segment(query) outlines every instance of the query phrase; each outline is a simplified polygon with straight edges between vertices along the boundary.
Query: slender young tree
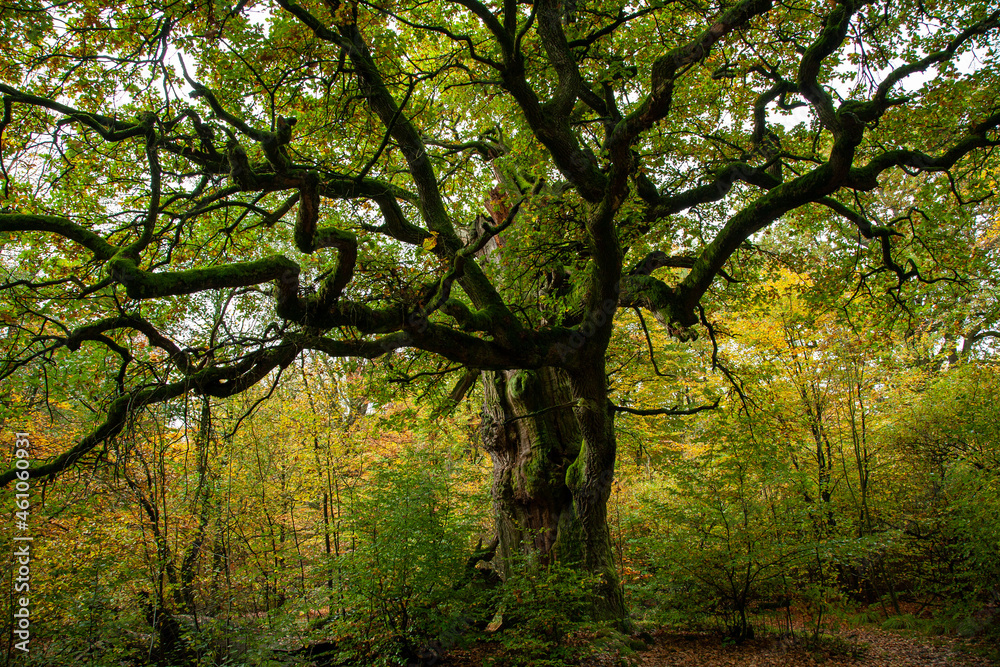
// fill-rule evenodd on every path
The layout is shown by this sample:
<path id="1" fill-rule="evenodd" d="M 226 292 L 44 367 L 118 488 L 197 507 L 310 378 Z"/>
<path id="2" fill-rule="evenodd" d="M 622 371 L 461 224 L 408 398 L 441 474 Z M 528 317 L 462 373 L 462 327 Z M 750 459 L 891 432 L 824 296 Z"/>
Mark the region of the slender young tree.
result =
<path id="1" fill-rule="evenodd" d="M 933 253 L 923 265 L 903 251 L 931 232 L 912 223 L 912 182 L 940 179 L 959 206 L 988 200 L 980 175 L 998 142 L 997 51 L 1000 14 L 989 2 L 758 0 L 630 3 L 600 0 L 390 2 L 295 0 L 55 3 L 30 0 L 0 8 L 4 52 L 0 54 L 2 298 L 4 383 L 71 380 L 70 367 L 99 383 L 93 428 L 66 452 L 32 467 L 32 476 L 51 476 L 92 457 L 147 407 L 192 394 L 226 398 L 268 380 L 306 351 L 360 358 L 435 356 L 462 375 L 451 398 L 459 400 L 484 370 L 483 440 L 495 463 L 494 497 L 501 567 L 517 549 L 576 563 L 604 577 L 596 607 L 607 618 L 626 613 L 613 568 L 606 509 L 616 457 L 615 414 L 693 411 L 702 406 L 617 406 L 609 400 L 607 355 L 618 308 L 644 309 L 680 340 L 691 340 L 709 321 L 713 283 L 745 280 L 739 260 L 764 230 L 802 227 L 856 254 L 856 277 L 905 299 L 906 283 L 942 278 Z M 203 314 L 221 294 L 231 303 L 218 330 Z M 951 238 L 944 218 L 929 226 L 940 244 Z M 897 208 L 885 204 L 885 187 L 899 188 Z"/>

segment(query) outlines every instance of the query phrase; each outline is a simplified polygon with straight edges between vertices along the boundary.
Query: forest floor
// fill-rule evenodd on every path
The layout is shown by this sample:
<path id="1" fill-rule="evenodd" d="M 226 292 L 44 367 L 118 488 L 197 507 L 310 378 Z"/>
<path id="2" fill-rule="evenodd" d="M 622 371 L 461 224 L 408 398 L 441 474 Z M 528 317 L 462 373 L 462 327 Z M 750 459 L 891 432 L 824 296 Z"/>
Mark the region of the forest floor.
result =
<path id="1" fill-rule="evenodd" d="M 636 655 L 638 667 L 796 667 L 848 665 L 858 667 L 987 667 L 1000 664 L 975 654 L 967 641 L 953 638 L 929 638 L 899 634 L 878 629 L 855 628 L 830 637 L 816 645 L 797 638 L 778 637 L 750 640 L 739 646 L 724 643 L 718 634 L 665 632 L 655 633 L 653 645 Z M 443 667 L 480 667 L 488 657 L 499 657 L 499 646 L 488 643 L 481 643 L 468 649 L 450 651 L 439 665 Z M 588 667 L 603 667 L 614 663 L 598 660 L 584 663 Z"/>
<path id="2" fill-rule="evenodd" d="M 801 640 L 791 640 L 787 638 L 767 638 L 749 641 L 740 646 L 723 644 L 717 635 L 697 634 L 665 634 L 655 637 L 657 643 L 647 651 L 640 653 L 641 667 L 714 667 L 719 666 L 772 667 L 826 665 L 850 665 L 872 667 L 928 667 L 939 666 L 985 667 L 995 664 L 990 660 L 974 655 L 967 644 L 961 640 L 907 636 L 876 629 L 854 629 L 835 636 L 833 641 L 822 642 L 817 646 L 810 646 Z"/>

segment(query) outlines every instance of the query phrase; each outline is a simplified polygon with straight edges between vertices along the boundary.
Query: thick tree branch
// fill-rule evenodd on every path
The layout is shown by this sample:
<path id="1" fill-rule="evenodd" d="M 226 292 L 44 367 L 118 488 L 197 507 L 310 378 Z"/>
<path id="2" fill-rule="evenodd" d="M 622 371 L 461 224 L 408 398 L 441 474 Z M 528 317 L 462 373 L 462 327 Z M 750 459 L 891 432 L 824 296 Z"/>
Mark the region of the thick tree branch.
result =
<path id="1" fill-rule="evenodd" d="M 112 439 L 121 433 L 133 415 L 147 406 L 178 398 L 189 391 L 219 397 L 235 395 L 254 385 L 279 365 L 286 365 L 292 361 L 299 350 L 289 344 L 279 347 L 260 350 L 229 366 L 207 368 L 180 381 L 144 389 L 140 389 L 114 399 L 107 408 L 105 420 L 68 451 L 45 463 L 27 468 L 31 479 L 51 477 L 67 469 L 79 461 L 97 446 Z M 0 474 L 0 488 L 8 485 L 16 478 L 17 470 L 12 469 Z"/>
<path id="2" fill-rule="evenodd" d="M 76 351 L 84 340 L 93 340 L 99 335 L 109 331 L 125 328 L 133 329 L 144 334 L 151 344 L 162 349 L 167 352 L 172 362 L 183 372 L 188 374 L 196 370 L 188 355 L 180 349 L 178 345 L 158 331 L 151 323 L 137 316 L 118 316 L 105 319 L 95 323 L 76 328 L 65 340 L 66 347 L 71 351 Z"/>
<path id="3" fill-rule="evenodd" d="M 765 13 L 771 9 L 771 0 L 743 0 L 724 12 L 710 27 L 689 43 L 674 49 L 654 62 L 650 84 L 651 91 L 636 108 L 621 122 L 608 143 L 611 150 L 624 150 L 631 146 L 640 134 L 669 114 L 676 79 L 687 67 L 706 58 L 715 44 L 721 39 L 744 25 L 754 17 Z"/>
<path id="4" fill-rule="evenodd" d="M 36 231 L 53 233 L 73 241 L 83 246 L 92 252 L 95 259 L 108 260 L 115 256 L 120 249 L 107 242 L 104 238 L 84 227 L 61 217 L 41 215 L 0 213 L 0 232 L 13 232 Z"/>
<path id="5" fill-rule="evenodd" d="M 807 49 L 800 62 L 797 74 L 797 87 L 801 95 L 809 101 L 823 125 L 837 136 L 843 127 L 833 104 L 832 96 L 817 82 L 823 61 L 838 49 L 846 37 L 852 16 L 858 6 L 851 0 L 845 0 L 837 5 L 827 17 L 824 27 L 819 36 Z"/>
<path id="6" fill-rule="evenodd" d="M 120 142 L 128 139 L 145 135 L 149 131 L 151 118 L 138 122 L 127 122 L 95 113 L 84 112 L 50 99 L 18 90 L 0 82 L 0 91 L 13 101 L 55 111 L 97 132 L 105 141 L 114 142 Z"/>
<path id="7" fill-rule="evenodd" d="M 296 263 L 279 254 L 261 260 L 179 271 L 153 273 L 139 269 L 133 260 L 120 256 L 109 262 L 111 276 L 125 287 L 129 297 L 137 299 L 147 299 L 189 294 L 207 290 L 238 287 L 246 287 L 276 280 L 286 282 L 296 279 L 300 268 Z"/>
<path id="8" fill-rule="evenodd" d="M 433 251 L 440 256 L 452 259 L 462 245 L 453 227 L 429 156 L 420 134 L 405 113 L 402 113 L 386 86 L 382 75 L 372 57 L 369 48 L 357 27 L 353 25 L 341 26 L 336 34 L 328 29 L 305 9 L 289 0 L 278 0 L 280 5 L 304 23 L 321 39 L 335 43 L 344 49 L 353 64 L 364 96 L 370 107 L 396 142 L 405 157 L 409 172 L 416 187 L 421 215 L 428 229 L 439 237 Z M 506 308 L 501 297 L 473 260 L 463 272 L 462 285 L 475 303 L 496 308 Z M 507 336 L 506 331 L 495 331 L 494 335 L 502 340 Z"/>

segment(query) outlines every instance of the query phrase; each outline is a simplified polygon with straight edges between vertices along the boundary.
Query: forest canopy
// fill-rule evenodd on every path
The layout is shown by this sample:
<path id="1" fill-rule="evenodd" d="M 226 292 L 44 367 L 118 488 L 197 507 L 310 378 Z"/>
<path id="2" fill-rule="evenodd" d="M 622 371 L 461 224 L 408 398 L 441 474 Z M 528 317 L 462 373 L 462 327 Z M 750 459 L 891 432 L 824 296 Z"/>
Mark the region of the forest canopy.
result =
<path id="1" fill-rule="evenodd" d="M 825 503 L 833 496 L 834 457 L 824 423 L 831 386 L 846 387 L 853 417 L 866 413 L 876 387 L 912 387 L 896 376 L 874 380 L 888 366 L 935 374 L 990 359 L 996 332 L 997 163 L 1000 11 L 989 2 L 746 0 L 735 2 L 339 2 L 25 2 L 0 7 L 0 34 L 16 48 L 0 52 L 0 200 L 3 420 L 11 424 L 46 413 L 66 431 L 29 469 L 34 480 L 119 461 L 148 423 L 196 431 L 205 439 L 232 400 L 245 411 L 226 422 L 230 438 L 297 369 L 326 367 L 324 383 L 341 386 L 368 372 L 379 381 L 326 407 L 351 423 L 392 404 L 389 386 L 415 387 L 423 398 L 395 415 L 473 421 L 474 439 L 492 461 L 491 527 L 483 555 L 505 580 L 518 576 L 525 554 L 590 573 L 596 617 L 621 620 L 629 614 L 607 513 L 621 447 L 638 427 L 659 443 L 676 424 L 702 424 L 680 439 L 729 442 L 740 433 L 806 431 L 819 485 L 804 496 Z M 868 470 L 860 433 L 855 427 L 856 469 Z M 179 578 L 180 599 L 193 608 L 193 590 Z M 0 486 L 17 478 L 8 461 Z"/>

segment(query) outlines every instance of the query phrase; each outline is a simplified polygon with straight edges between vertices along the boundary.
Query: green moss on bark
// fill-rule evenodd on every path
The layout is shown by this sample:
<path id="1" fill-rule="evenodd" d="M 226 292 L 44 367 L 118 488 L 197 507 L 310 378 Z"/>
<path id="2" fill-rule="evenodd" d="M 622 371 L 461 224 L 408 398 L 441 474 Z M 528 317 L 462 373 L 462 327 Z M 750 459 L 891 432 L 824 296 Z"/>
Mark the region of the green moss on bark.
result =
<path id="1" fill-rule="evenodd" d="M 132 298 L 139 299 L 157 298 L 194 293 L 205 290 L 249 286 L 280 279 L 287 275 L 298 274 L 298 265 L 281 255 L 274 255 L 262 260 L 221 265 L 209 268 L 157 273 L 140 270 L 134 260 L 119 256 L 109 262 L 110 276 L 125 286 L 127 295 Z"/>

